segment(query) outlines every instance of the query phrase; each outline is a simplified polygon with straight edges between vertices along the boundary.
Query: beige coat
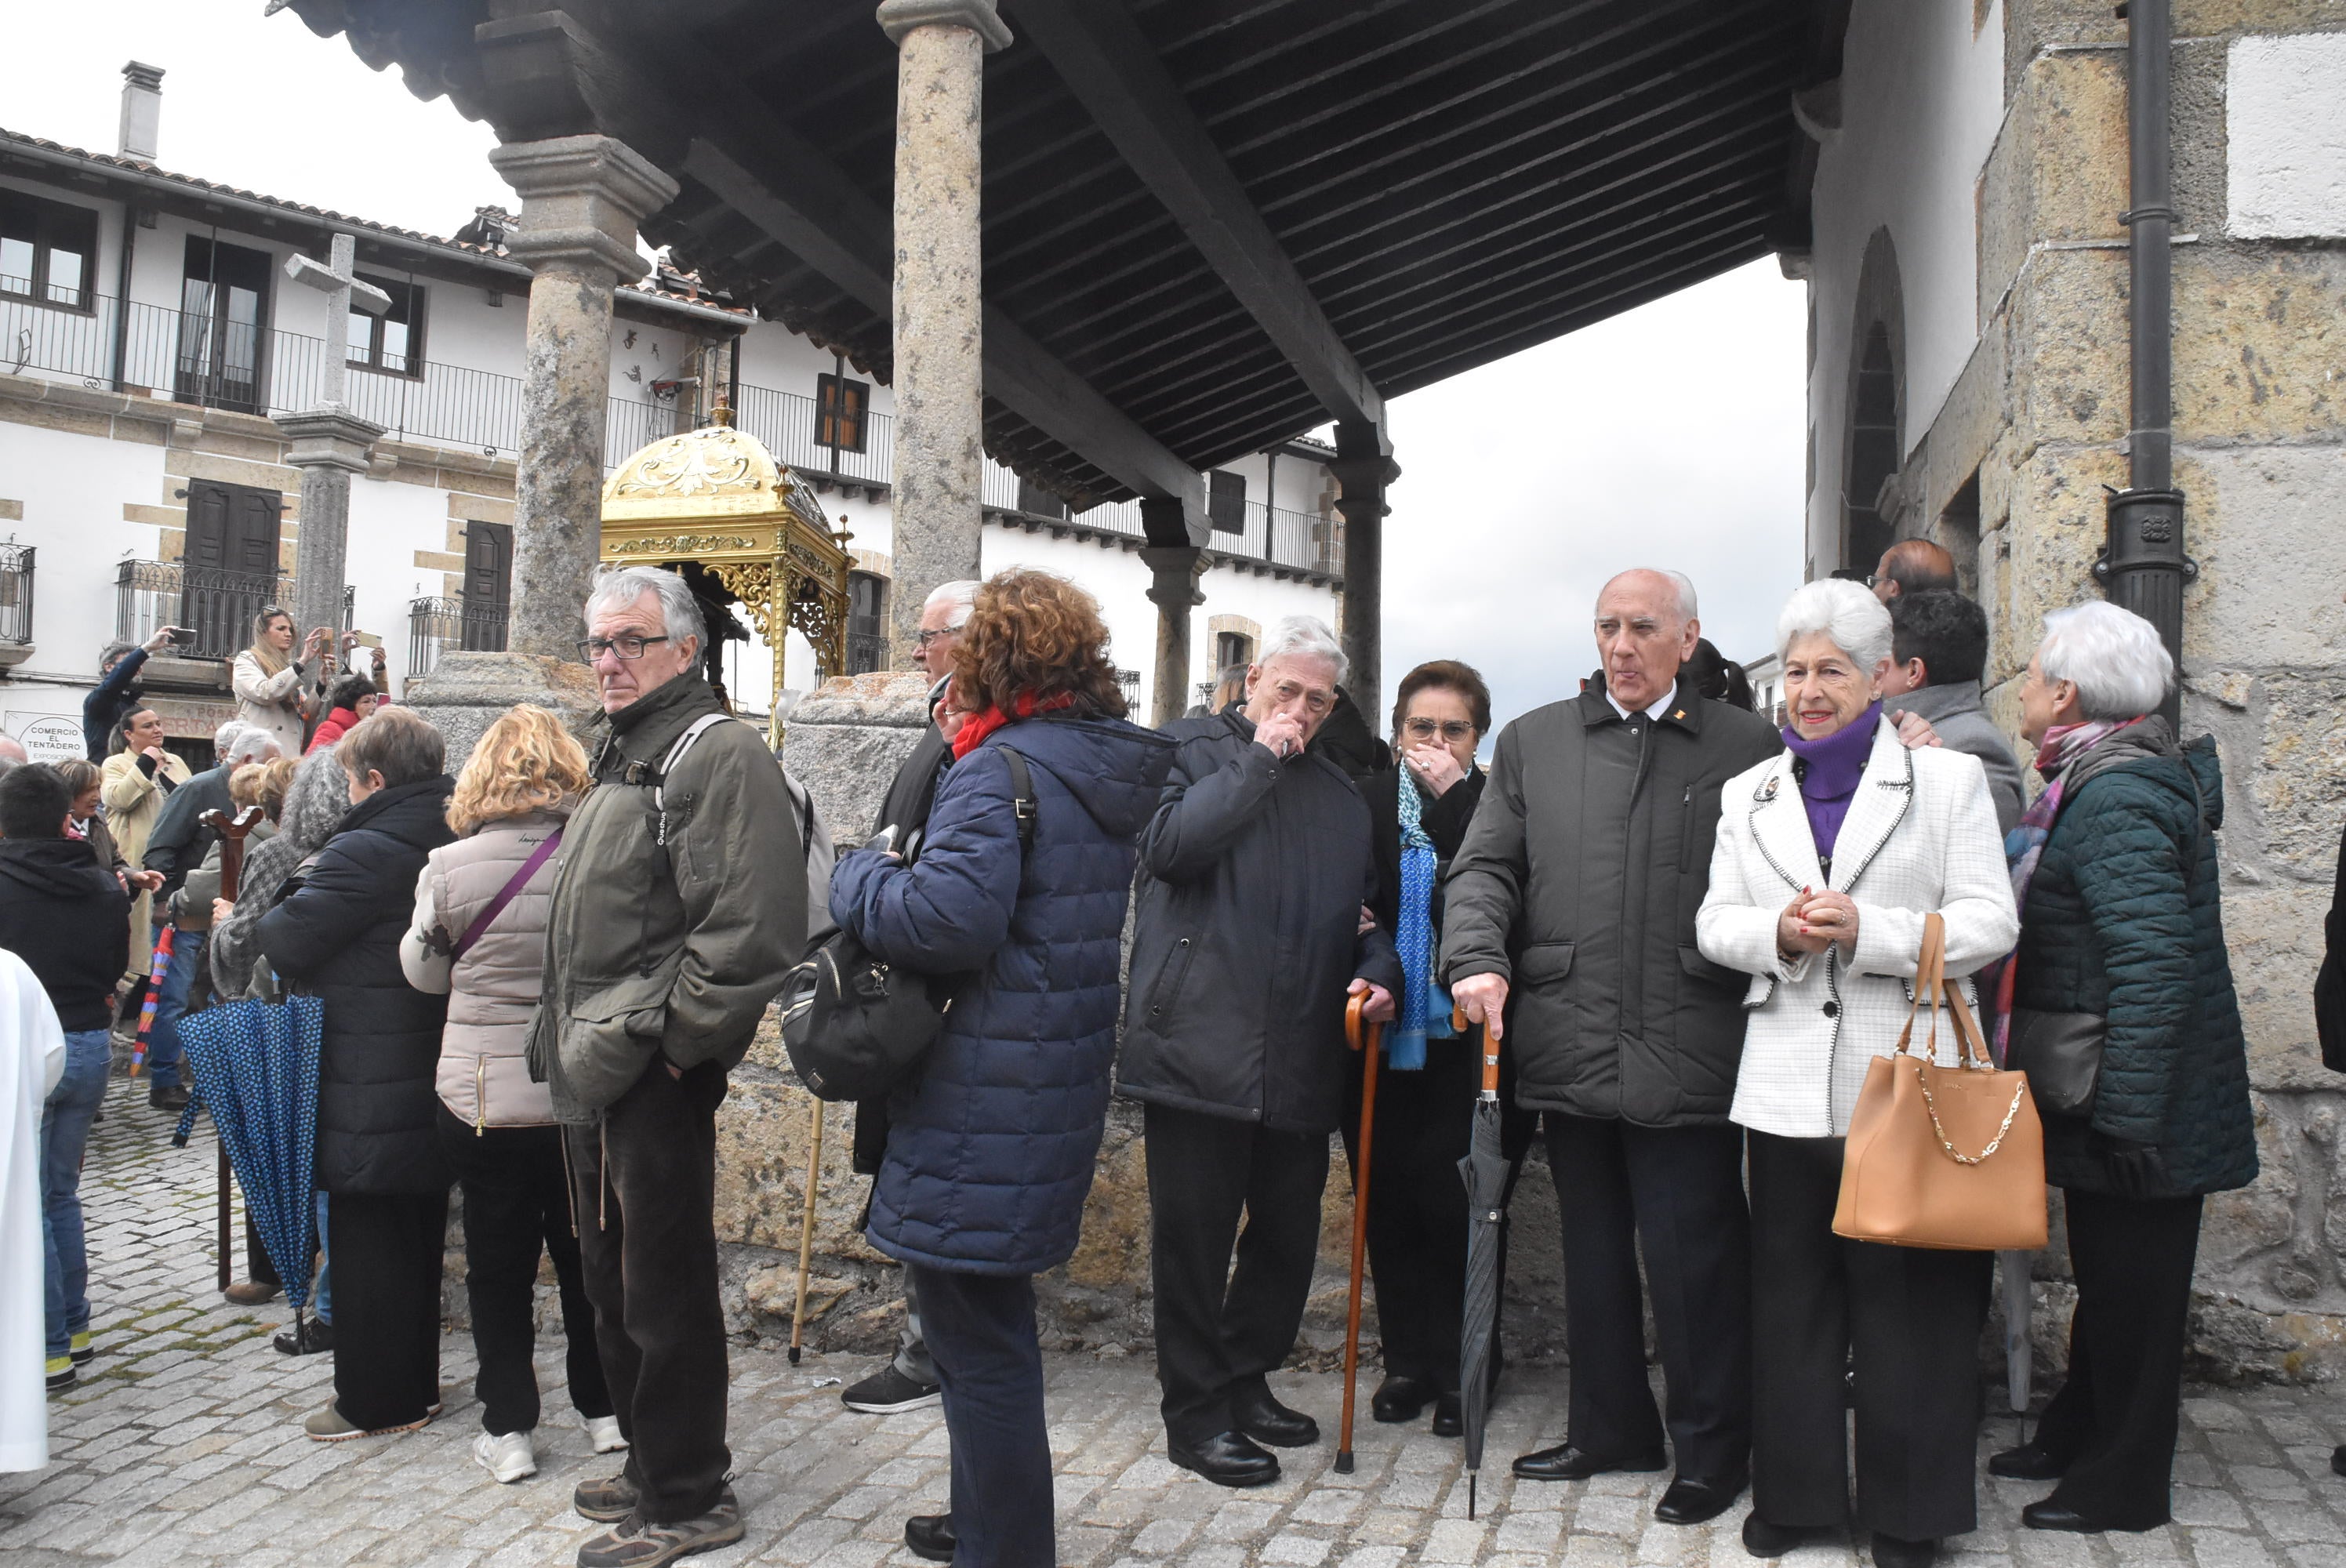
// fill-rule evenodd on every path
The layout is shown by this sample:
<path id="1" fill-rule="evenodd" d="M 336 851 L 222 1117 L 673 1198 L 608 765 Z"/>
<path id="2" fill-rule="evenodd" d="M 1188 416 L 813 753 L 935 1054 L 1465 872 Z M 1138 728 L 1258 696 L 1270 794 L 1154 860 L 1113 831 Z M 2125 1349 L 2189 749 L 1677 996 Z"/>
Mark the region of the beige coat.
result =
<path id="1" fill-rule="evenodd" d="M 141 868 L 148 840 L 167 799 L 167 790 L 138 766 L 138 755 L 125 750 L 108 757 L 102 766 L 101 800 L 107 813 L 107 826 L 118 853 L 131 869 Z M 153 946 L 151 894 L 141 890 L 131 907 L 129 972 L 145 976 L 150 970 Z M 168 751 L 158 772 L 175 788 L 185 784 L 190 776 L 187 763 Z"/>
<path id="2" fill-rule="evenodd" d="M 295 759 L 303 756 L 307 733 L 306 718 L 315 708 L 303 671 L 291 664 L 274 676 L 265 673 L 257 657 L 249 649 L 237 655 L 232 667 L 232 687 L 240 704 L 237 718 L 246 725 L 265 730 L 275 738 L 280 757 Z"/>
<path id="3" fill-rule="evenodd" d="M 546 811 L 487 824 L 464 839 L 433 851 L 418 881 L 414 915 L 400 950 L 403 974 L 417 990 L 450 996 L 435 1084 L 437 1095 L 452 1114 L 474 1127 L 548 1125 L 556 1121 L 546 1085 L 532 1081 L 525 1054 L 531 1019 L 539 1000 L 549 909 L 562 853 L 548 857 L 463 957 L 451 959 L 450 949 L 526 860 L 566 818 Z"/>

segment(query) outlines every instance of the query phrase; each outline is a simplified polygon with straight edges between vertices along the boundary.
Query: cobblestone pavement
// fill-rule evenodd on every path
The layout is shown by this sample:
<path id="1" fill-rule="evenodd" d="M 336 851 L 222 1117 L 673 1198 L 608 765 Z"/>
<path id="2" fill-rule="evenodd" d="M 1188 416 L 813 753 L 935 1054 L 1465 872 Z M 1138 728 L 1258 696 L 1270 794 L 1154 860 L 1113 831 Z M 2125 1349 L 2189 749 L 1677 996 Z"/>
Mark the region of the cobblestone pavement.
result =
<path id="1" fill-rule="evenodd" d="M 207 1134 L 186 1152 L 167 1147 L 168 1120 L 118 1079 L 92 1147 L 86 1186 L 100 1354 L 82 1385 L 52 1401 L 53 1465 L 33 1475 L 0 1476 L 0 1563 L 15 1568 L 87 1564 L 515 1565 L 566 1563 L 593 1529 L 566 1506 L 576 1481 L 606 1471 L 559 1393 L 550 1396 L 537 1477 L 507 1488 L 492 1484 L 468 1456 L 478 1417 L 466 1338 L 445 1340 L 446 1414 L 423 1432 L 326 1446 L 307 1441 L 297 1423 L 329 1397 L 330 1359 L 280 1357 L 268 1341 L 286 1314 L 219 1305 L 210 1250 L 213 1156 Z M 1049 1377 L 1062 1563 L 1089 1568 L 1176 1563 L 1188 1568 L 1395 1568 L 1406 1563 L 1583 1568 L 1744 1563 L 1736 1512 L 1709 1528 L 1671 1529 L 1650 1519 L 1664 1476 L 1618 1476 L 1562 1486 L 1514 1483 L 1506 1460 L 1560 1436 L 1562 1374 L 1515 1373 L 1495 1413 L 1477 1520 L 1470 1522 L 1457 1444 L 1363 1421 L 1355 1474 L 1331 1473 L 1332 1441 L 1282 1454 L 1283 1480 L 1249 1493 L 1213 1489 L 1165 1460 L 1147 1360 L 1053 1358 Z M 2174 1525 L 2145 1535 L 2044 1538 L 2016 1528 L 2017 1510 L 2042 1489 L 1983 1479 L 1981 1530 L 1959 1541 L 1958 1568 L 2189 1563 L 2204 1568 L 2346 1568 L 2346 1482 L 2327 1469 L 2339 1401 L 2327 1392 L 2197 1390 L 2188 1401 Z M 866 1368 L 737 1349 L 730 1421 L 748 1540 L 704 1561 L 855 1568 L 915 1562 L 900 1545 L 903 1517 L 944 1508 L 947 1441 L 934 1409 L 889 1419 L 853 1415 L 838 1405 L 836 1380 Z M 1332 1378 L 1282 1373 L 1280 1393 L 1333 1429 L 1339 1399 Z M 1789 1562 L 1809 1568 L 1868 1560 L 1847 1541 L 1805 1547 Z M 1990 1420 L 1984 1447 L 2012 1441 L 2012 1420 Z M 541 1383 L 559 1387 L 559 1355 L 541 1358 Z"/>

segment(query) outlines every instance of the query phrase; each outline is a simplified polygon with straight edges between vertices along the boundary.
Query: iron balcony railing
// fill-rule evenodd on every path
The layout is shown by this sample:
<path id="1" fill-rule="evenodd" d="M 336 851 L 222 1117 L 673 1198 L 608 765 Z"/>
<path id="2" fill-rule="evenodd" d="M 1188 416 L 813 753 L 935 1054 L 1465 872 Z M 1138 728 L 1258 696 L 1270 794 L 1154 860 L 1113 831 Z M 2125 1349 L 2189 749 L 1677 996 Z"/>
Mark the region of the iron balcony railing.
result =
<path id="1" fill-rule="evenodd" d="M 295 584 L 290 575 L 253 574 L 148 561 L 124 561 L 117 567 L 117 638 L 141 644 L 165 625 L 184 627 L 193 633 L 192 642 L 175 645 L 170 651 L 179 657 L 229 659 L 250 644 L 253 618 L 265 605 L 291 602 Z"/>
<path id="2" fill-rule="evenodd" d="M 409 614 L 410 641 L 406 676 L 411 679 L 430 674 L 443 652 L 505 651 L 508 618 L 505 607 L 469 606 L 461 598 L 425 596 L 412 600 Z"/>
<path id="3" fill-rule="evenodd" d="M 33 642 L 36 546 L 10 543 L 0 544 L 0 643 L 22 646 Z"/>

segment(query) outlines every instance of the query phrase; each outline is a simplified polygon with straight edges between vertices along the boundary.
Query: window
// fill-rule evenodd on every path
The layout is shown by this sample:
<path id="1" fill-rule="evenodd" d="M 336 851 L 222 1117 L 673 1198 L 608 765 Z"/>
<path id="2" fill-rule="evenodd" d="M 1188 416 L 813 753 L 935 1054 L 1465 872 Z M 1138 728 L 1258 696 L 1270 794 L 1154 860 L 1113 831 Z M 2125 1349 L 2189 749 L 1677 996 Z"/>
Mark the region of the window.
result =
<path id="1" fill-rule="evenodd" d="M 1875 506 L 1883 484 L 1898 472 L 1900 463 L 1898 419 L 1898 379 L 1887 328 L 1877 321 L 1866 332 L 1855 380 L 1847 450 L 1847 481 L 1844 494 L 1846 568 L 1856 574 L 1870 572 L 1896 536 L 1894 520 L 1880 516 Z"/>
<path id="2" fill-rule="evenodd" d="M 862 453 L 866 448 L 866 412 L 868 405 L 869 383 L 827 373 L 818 375 L 817 445 Z"/>
<path id="3" fill-rule="evenodd" d="M 97 215 L 94 211 L 9 192 L 0 192 L 0 293 L 85 311 L 95 310 L 92 280 L 96 265 Z"/>
<path id="4" fill-rule="evenodd" d="M 1253 664 L 1253 639 L 1241 633 L 1224 631 L 1216 635 L 1216 669 L 1220 672 Z"/>
<path id="5" fill-rule="evenodd" d="M 175 395 L 180 400 L 253 412 L 263 412 L 269 294 L 273 260 L 270 254 L 190 235 L 186 243 Z"/>
<path id="6" fill-rule="evenodd" d="M 393 374 L 421 376 L 422 367 L 424 290 L 420 284 L 359 273 L 360 280 L 383 290 L 391 299 L 390 308 L 379 317 L 353 307 L 348 318 L 347 360 L 352 365 Z"/>
<path id="7" fill-rule="evenodd" d="M 1246 481 L 1243 475 L 1216 469 L 1209 473 L 1208 512 L 1213 531 L 1243 535 L 1245 525 Z"/>
<path id="8" fill-rule="evenodd" d="M 277 492 L 200 479 L 189 481 L 187 527 L 180 565 L 181 604 L 170 620 L 197 633 L 192 657 L 229 658 L 249 643 L 252 618 L 263 606 L 279 599 L 282 495 Z"/>
<path id="9" fill-rule="evenodd" d="M 848 580 L 849 604 L 846 640 L 847 676 L 856 676 L 886 668 L 887 652 L 884 626 L 887 583 L 872 572 L 851 571 Z"/>

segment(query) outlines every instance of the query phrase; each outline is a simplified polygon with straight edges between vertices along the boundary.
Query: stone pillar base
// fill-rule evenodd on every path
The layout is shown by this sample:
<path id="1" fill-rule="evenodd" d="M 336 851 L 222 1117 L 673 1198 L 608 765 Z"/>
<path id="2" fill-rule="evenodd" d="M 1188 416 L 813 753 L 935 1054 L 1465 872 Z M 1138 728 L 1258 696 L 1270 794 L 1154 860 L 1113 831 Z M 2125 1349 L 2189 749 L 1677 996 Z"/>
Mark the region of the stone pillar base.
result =
<path id="1" fill-rule="evenodd" d="M 458 773 L 485 729 L 515 704 L 533 703 L 560 714 L 573 735 L 586 744 L 603 712 L 593 671 L 577 662 L 520 653 L 454 652 L 444 654 L 434 668 L 403 700 L 439 728 L 447 741 L 447 772 Z"/>
<path id="2" fill-rule="evenodd" d="M 928 725 L 928 677 L 914 670 L 833 677 L 801 702 L 790 713 L 782 757 L 790 774 L 807 789 L 835 843 L 841 850 L 861 844 L 870 832 L 896 773 L 919 743 Z"/>

